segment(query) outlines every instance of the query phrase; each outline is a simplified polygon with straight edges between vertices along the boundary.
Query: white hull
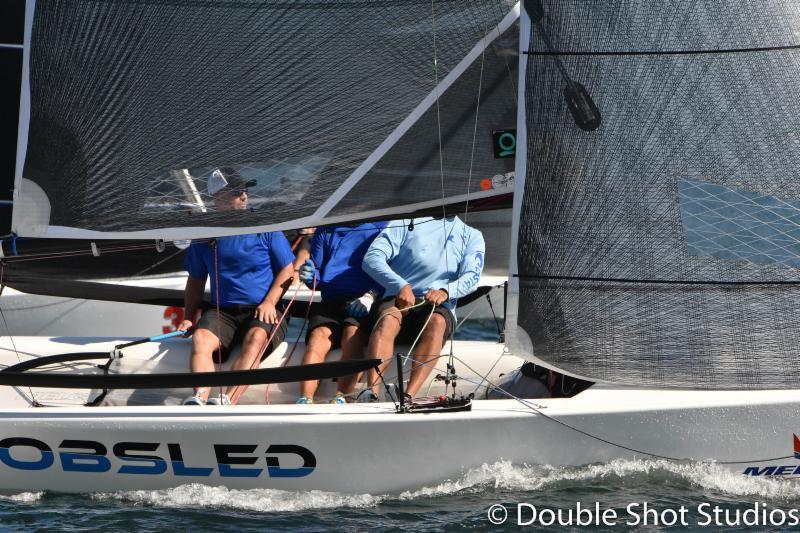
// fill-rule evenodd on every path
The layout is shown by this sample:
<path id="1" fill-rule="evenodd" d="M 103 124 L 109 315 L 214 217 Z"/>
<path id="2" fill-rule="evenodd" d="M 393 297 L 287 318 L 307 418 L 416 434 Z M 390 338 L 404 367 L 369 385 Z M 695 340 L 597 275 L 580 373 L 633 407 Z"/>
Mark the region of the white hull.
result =
<path id="1" fill-rule="evenodd" d="M 0 464 L 0 487 L 3 491 L 48 490 L 72 492 L 166 488 L 194 482 L 238 488 L 270 488 L 380 494 L 419 487 L 459 476 L 470 468 L 504 459 L 519 464 L 581 465 L 619 458 L 648 458 L 584 436 L 535 414 L 513 400 L 477 400 L 471 413 L 395 414 L 390 404 L 365 404 L 297 406 L 287 405 L 215 407 L 159 407 L 137 408 L 47 408 L 4 411 L 0 416 L 0 434 L 38 440 L 55 453 L 50 465 L 42 452 L 26 445 L 13 446 L 9 454 L 25 468 Z M 592 434 L 635 448 L 673 457 L 734 461 L 792 455 L 791 428 L 797 428 L 800 392 L 712 393 L 590 389 L 574 399 L 541 401 L 549 415 Z M 86 449 L 58 449 L 66 438 L 103 443 L 103 458 L 71 461 L 92 472 L 64 471 L 70 460 L 59 452 L 90 452 Z M 299 446 L 313 454 L 313 468 L 301 471 L 269 471 L 266 457 L 276 457 L 281 469 L 296 469 L 304 464 L 297 452 L 275 453 L 274 445 Z M 739 474 L 752 467 L 784 466 L 793 471 L 800 461 L 787 458 L 762 464 L 748 462 L 727 467 Z M 154 456 L 160 460 L 138 461 L 115 458 L 114 445 L 127 441 L 130 454 Z M 221 468 L 219 455 L 239 458 L 241 463 Z M 147 467 L 151 473 L 120 473 L 124 466 Z M 175 461 L 176 443 L 184 464 Z M 142 445 L 152 444 L 154 451 L 142 451 Z M 205 468 L 181 474 L 181 468 Z M 277 477 L 300 473 L 303 477 Z"/>
<path id="2" fill-rule="evenodd" d="M 572 427 L 557 423 L 515 400 L 475 400 L 472 412 L 396 415 L 392 403 L 288 406 L 297 394 L 297 384 L 272 385 L 269 405 L 264 405 L 265 387 L 252 387 L 240 405 L 195 407 L 168 405 L 189 391 L 174 391 L 151 397 L 114 393 L 115 401 L 127 405 L 85 408 L 80 404 L 98 391 L 33 390 L 38 402 L 74 403 L 67 407 L 28 407 L 29 390 L 5 387 L 0 390 L 0 459 L 0 490 L 7 492 L 44 489 L 72 492 L 166 488 L 188 483 L 224 485 L 230 488 L 270 488 L 380 494 L 420 487 L 456 477 L 474 467 L 502 460 L 520 464 L 581 465 L 618 459 L 650 458 L 649 454 L 696 460 L 742 461 L 725 467 L 738 474 L 792 477 L 800 461 L 794 458 L 791 432 L 800 426 L 800 391 L 670 391 L 593 387 L 573 398 L 535 400 L 542 413 Z M 125 351 L 127 370 L 143 365 L 153 371 L 184 371 L 188 364 L 188 340 L 145 345 Z M 491 343 L 456 343 L 455 354 L 480 374 L 487 373 L 492 380 L 520 364 L 518 357 L 502 355 L 502 346 Z M 18 351 L 45 354 L 108 349 L 114 341 L 75 344 L 68 339 L 15 338 Z M 459 364 L 460 389 L 467 393 L 475 387 L 465 381 L 476 377 Z M 2 341 L 2 363 L 13 364 L 17 359 L 6 337 Z M 279 352 L 266 360 L 264 367 L 282 365 L 286 357 Z M 332 382 L 321 386 L 321 400 L 334 391 Z M 433 382 L 430 394 L 441 393 L 441 383 Z M 147 398 L 163 405 L 136 405 Z M 76 444 L 64 440 L 90 441 Z"/>

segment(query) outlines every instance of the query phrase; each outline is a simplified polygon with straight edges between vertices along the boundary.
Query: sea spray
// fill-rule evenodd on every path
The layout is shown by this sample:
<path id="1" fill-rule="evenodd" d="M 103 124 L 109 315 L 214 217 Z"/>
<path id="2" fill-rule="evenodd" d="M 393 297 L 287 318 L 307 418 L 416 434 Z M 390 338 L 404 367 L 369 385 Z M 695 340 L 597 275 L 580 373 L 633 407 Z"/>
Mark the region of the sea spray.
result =
<path id="1" fill-rule="evenodd" d="M 366 509 L 388 502 L 411 502 L 433 498 L 445 498 L 460 494 L 475 495 L 497 491 L 504 493 L 517 492 L 534 493 L 560 491 L 577 491 L 591 484 L 616 486 L 623 482 L 647 484 L 656 481 L 695 487 L 732 496 L 755 496 L 775 501 L 800 501 L 800 483 L 779 479 L 756 478 L 741 475 L 717 464 L 692 462 L 680 463 L 658 460 L 620 460 L 605 463 L 573 467 L 538 465 L 515 465 L 507 461 L 500 461 L 475 468 L 451 480 L 394 495 L 349 494 L 319 491 L 299 492 L 274 489 L 239 490 L 195 484 L 189 484 L 170 489 L 126 491 L 95 493 L 90 496 L 96 500 L 113 500 L 148 506 L 177 508 L 210 507 L 268 512 L 288 512 L 345 508 Z"/>

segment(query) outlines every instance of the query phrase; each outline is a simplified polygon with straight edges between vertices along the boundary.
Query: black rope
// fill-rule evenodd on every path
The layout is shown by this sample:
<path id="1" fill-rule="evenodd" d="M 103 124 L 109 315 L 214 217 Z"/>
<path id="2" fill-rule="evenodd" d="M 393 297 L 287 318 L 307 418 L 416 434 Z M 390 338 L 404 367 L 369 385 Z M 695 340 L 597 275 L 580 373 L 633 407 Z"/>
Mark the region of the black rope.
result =
<path id="1" fill-rule="evenodd" d="M 503 330 L 501 327 L 494 310 L 490 292 L 485 295 L 487 301 L 495 323 L 497 329 L 498 337 L 502 340 L 504 336 L 503 334 Z M 503 340 L 499 341 L 503 343 Z"/>
<path id="2" fill-rule="evenodd" d="M 536 404 L 529 399 L 520 398 L 490 381 L 484 376 L 479 385 L 486 381 L 489 387 L 526 407 L 534 415 L 538 415 L 549 421 L 556 423 L 570 430 L 602 443 L 637 454 L 643 455 L 672 462 L 698 462 L 702 464 L 719 464 L 723 465 L 750 464 L 770 462 L 793 458 L 793 455 L 769 458 L 759 458 L 733 461 L 699 460 L 688 458 L 680 458 L 668 456 L 630 447 L 620 443 L 609 440 L 587 431 L 583 430 L 553 416 L 547 414 L 542 410 L 547 407 Z M 478 375 L 481 375 L 459 358 L 455 358 L 468 369 Z M 467 378 L 461 378 L 467 381 L 474 384 L 474 381 Z"/>

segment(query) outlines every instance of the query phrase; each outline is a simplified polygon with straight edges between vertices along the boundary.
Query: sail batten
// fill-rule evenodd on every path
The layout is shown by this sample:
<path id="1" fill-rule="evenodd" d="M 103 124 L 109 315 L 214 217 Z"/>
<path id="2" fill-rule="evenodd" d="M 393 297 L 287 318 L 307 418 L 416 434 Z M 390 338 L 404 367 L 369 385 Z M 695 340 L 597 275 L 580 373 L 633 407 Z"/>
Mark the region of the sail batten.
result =
<path id="1" fill-rule="evenodd" d="M 800 110 L 795 95 L 800 86 L 800 54 L 796 37 L 800 24 L 800 5 L 784 0 L 758 2 L 677 0 L 670 2 L 596 2 L 592 0 L 543 1 L 544 16 L 530 26 L 529 46 L 520 52 L 525 58 L 525 180 L 518 183 L 519 209 L 515 319 L 520 346 L 547 363 L 591 379 L 635 385 L 707 388 L 795 388 L 800 378 L 800 297 L 800 229 L 800 190 L 795 173 L 800 164 L 800 147 L 792 120 Z M 594 130 L 581 129 L 567 94 L 576 84 L 582 87 L 602 118 Z"/>

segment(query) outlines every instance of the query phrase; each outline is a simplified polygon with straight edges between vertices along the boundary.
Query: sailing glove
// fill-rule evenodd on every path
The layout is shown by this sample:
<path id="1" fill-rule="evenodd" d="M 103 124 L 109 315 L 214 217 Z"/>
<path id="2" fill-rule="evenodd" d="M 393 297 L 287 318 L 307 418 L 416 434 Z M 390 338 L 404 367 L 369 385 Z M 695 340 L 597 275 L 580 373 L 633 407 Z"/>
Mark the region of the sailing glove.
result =
<path id="1" fill-rule="evenodd" d="M 355 317 L 358 318 L 367 316 L 369 313 L 375 298 L 375 296 L 370 290 L 360 297 L 349 302 L 345 309 L 347 316 Z"/>
<path id="2" fill-rule="evenodd" d="M 309 258 L 299 267 L 299 277 L 302 282 L 309 284 L 313 281 L 315 274 L 315 270 L 313 262 Z"/>

